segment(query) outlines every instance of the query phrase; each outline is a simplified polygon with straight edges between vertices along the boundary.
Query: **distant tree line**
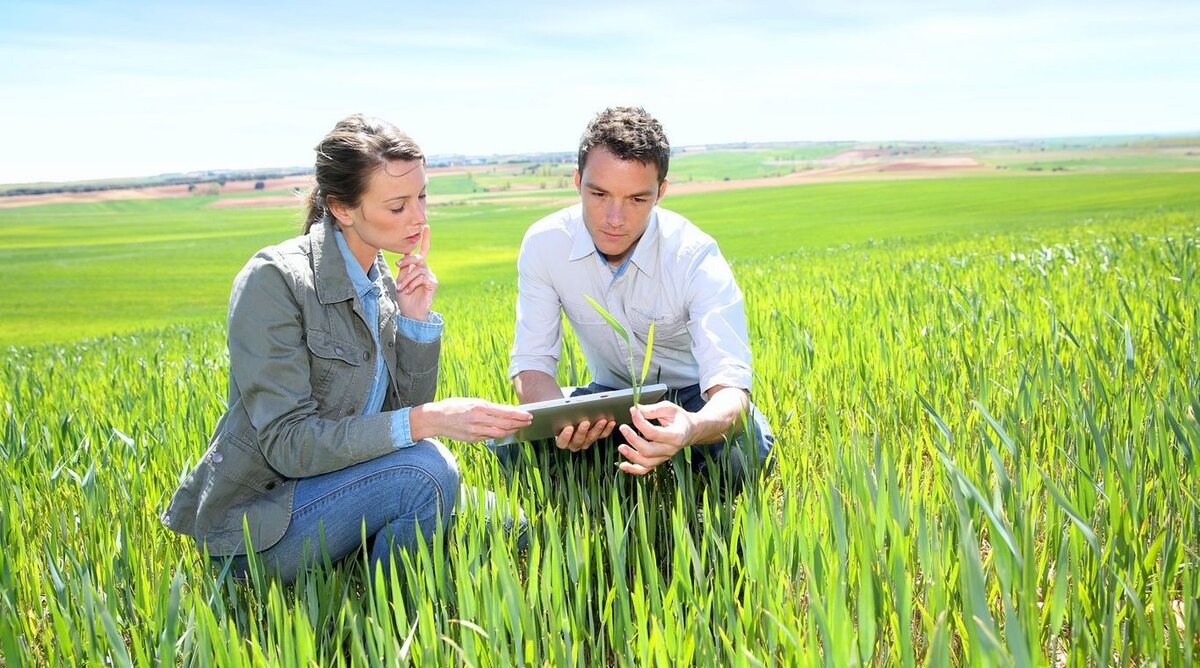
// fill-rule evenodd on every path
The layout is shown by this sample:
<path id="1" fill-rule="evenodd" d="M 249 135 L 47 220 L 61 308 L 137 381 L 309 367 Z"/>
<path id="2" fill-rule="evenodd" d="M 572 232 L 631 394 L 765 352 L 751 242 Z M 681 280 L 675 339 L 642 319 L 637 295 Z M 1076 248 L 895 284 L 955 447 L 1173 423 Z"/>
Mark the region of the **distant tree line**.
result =
<path id="1" fill-rule="evenodd" d="M 254 170 L 239 171 L 235 170 L 210 171 L 184 174 L 170 174 L 144 178 L 102 180 L 58 183 L 24 184 L 10 187 L 0 186 L 0 196 L 11 196 L 93 192 L 107 190 L 180 185 L 188 185 L 191 192 L 198 184 L 215 183 L 223 187 L 228 181 L 256 181 L 260 183 L 266 180 L 313 173 L 311 168 L 288 168 L 286 169 Z"/>

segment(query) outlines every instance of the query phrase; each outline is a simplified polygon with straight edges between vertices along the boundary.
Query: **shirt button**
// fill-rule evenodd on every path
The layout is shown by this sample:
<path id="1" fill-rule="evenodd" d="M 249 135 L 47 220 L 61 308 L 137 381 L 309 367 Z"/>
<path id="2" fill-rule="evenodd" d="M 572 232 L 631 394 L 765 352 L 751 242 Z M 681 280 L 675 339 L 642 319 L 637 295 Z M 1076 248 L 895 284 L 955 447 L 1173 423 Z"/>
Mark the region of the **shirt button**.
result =
<path id="1" fill-rule="evenodd" d="M 366 351 L 364 351 L 362 355 L 363 362 L 364 361 L 366 361 L 370 359 L 370 353 Z"/>
<path id="2" fill-rule="evenodd" d="M 343 349 L 340 347 L 336 347 L 335 346 L 334 351 L 337 355 L 343 355 L 344 353 Z"/>
<path id="3" fill-rule="evenodd" d="M 221 463 L 223 460 L 223 455 L 219 452 L 215 452 L 211 457 L 212 463 L 217 464 Z"/>

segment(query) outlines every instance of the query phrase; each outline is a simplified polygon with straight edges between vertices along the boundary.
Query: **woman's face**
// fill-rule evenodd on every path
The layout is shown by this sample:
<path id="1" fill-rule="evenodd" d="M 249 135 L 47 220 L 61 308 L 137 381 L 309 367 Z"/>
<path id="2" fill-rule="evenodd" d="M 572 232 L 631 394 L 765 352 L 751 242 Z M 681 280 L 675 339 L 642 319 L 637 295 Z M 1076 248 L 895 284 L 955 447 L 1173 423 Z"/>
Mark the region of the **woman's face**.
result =
<path id="1" fill-rule="evenodd" d="M 374 171 L 358 206 L 351 208 L 331 203 L 330 208 L 340 225 L 348 245 L 357 260 L 367 271 L 380 249 L 407 255 L 417 250 L 423 230 L 427 224 L 426 203 L 427 176 L 422 161 L 389 161 L 381 168 Z"/>

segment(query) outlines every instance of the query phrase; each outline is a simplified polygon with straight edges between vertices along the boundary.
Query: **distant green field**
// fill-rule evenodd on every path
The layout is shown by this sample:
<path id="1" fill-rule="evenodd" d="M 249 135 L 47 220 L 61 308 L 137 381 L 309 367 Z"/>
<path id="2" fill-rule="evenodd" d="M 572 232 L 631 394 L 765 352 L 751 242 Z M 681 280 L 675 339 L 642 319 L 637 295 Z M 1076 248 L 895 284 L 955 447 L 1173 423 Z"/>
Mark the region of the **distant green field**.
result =
<path id="1" fill-rule="evenodd" d="M 450 441 L 467 485 L 495 490 L 502 505 L 522 505 L 532 524 L 525 551 L 471 507 L 458 512 L 450 537 L 374 580 L 360 552 L 335 566 L 319 565 L 290 588 L 259 576 L 239 583 L 157 519 L 183 473 L 199 461 L 227 397 L 228 365 L 221 315 L 232 275 L 255 248 L 296 233 L 296 214 L 285 210 L 209 210 L 200 199 L 0 211 L 0 315 L 8 343 L 66 340 L 121 328 L 130 334 L 0 350 L 0 659 L 4 666 L 631 666 L 1192 666 L 1200 654 L 1200 173 L 1138 176 L 1057 176 L 853 183 L 722 192 L 667 200 L 719 238 L 744 292 L 754 366 L 754 398 L 776 433 L 777 468 L 735 500 L 719 476 L 697 478 L 682 457 L 637 480 L 611 466 L 618 455 L 598 444 L 583 461 L 551 463 L 553 450 L 530 443 L 507 477 L 484 446 Z M 447 314 L 437 395 L 514 400 L 505 368 L 512 337 L 513 261 L 521 233 L 545 208 L 477 204 L 434 209 L 434 265 L 445 285 L 438 307 Z M 578 344 L 568 332 L 558 372 L 563 383 L 585 381 Z"/>
<path id="2" fill-rule="evenodd" d="M 1075 171 L 1159 171 L 1185 169 L 1200 169 L 1200 150 L 1194 153 L 1178 152 L 1111 151 L 1107 153 L 1090 151 L 1077 153 L 1065 152 L 1048 152 L 1041 154 L 1034 152 L 1013 153 L 1000 156 L 984 158 L 983 163 L 1003 166 L 1015 170 L 1039 170 L 1050 171 L 1055 169 Z"/>
<path id="3" fill-rule="evenodd" d="M 78 340 L 93 335 L 223 318 L 232 277 L 255 250 L 298 233 L 300 209 L 210 209 L 210 196 L 175 199 L 119 201 L 99 204 L 51 205 L 0 210 L 0 313 L 4 314 L 0 345 Z M 717 238 L 732 259 L 765 256 L 797 249 L 918 238 L 938 234 L 983 234 L 1006 230 L 1035 230 L 1044 225 L 1083 225 L 1103 219 L 1166 210 L 1200 209 L 1200 173 L 1134 175 L 1086 175 L 837 183 L 718 192 L 666 198 L 664 205 L 684 213 Z M 553 208 L 497 203 L 432 208 L 433 248 L 430 259 L 447 295 L 476 288 L 482 281 L 512 282 L 517 248 L 526 227 Z"/>
<path id="4" fill-rule="evenodd" d="M 809 161 L 830 156 L 853 147 L 852 143 L 834 143 L 776 149 L 754 150 L 718 150 L 679 154 L 672 156 L 670 166 L 670 179 L 675 182 L 740 180 L 755 178 L 780 176 L 805 169 Z"/>

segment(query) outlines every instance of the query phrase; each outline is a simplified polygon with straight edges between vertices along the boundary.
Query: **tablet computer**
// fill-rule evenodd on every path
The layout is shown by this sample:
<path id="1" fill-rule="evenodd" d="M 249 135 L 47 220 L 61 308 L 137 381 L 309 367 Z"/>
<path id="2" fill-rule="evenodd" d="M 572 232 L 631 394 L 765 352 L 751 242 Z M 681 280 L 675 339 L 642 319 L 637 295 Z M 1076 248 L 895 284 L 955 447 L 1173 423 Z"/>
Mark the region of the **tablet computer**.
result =
<path id="1" fill-rule="evenodd" d="M 632 389 L 623 389 L 520 405 L 518 407 L 531 413 L 533 418 L 531 424 L 512 435 L 494 440 L 492 444 L 497 445 L 554 438 L 567 426 L 577 425 L 585 420 L 593 424 L 600 419 L 615 420 L 618 425 L 631 423 L 630 409 L 634 404 L 634 393 Z M 643 405 L 659 401 L 666 394 L 668 387 L 664 384 L 642 386 L 638 402 Z"/>

